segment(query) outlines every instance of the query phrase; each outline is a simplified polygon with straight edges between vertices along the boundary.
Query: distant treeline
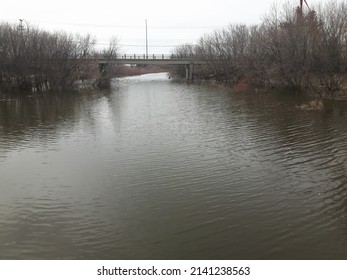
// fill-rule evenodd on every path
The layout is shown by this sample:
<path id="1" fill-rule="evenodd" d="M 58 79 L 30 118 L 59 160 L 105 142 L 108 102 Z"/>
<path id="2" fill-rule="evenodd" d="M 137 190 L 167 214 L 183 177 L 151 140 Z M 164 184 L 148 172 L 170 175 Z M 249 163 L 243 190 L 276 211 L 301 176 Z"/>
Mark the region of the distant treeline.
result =
<path id="1" fill-rule="evenodd" d="M 262 24 L 250 26 L 241 24 L 231 25 L 227 28 L 213 32 L 200 38 L 196 45 L 182 45 L 175 50 L 175 54 L 185 56 L 194 55 L 207 62 L 207 66 L 199 67 L 196 73 L 200 77 L 211 78 L 227 84 L 236 84 L 241 81 L 246 82 L 254 87 L 268 89 L 277 86 L 308 90 L 318 94 L 333 94 L 344 89 L 347 70 L 347 1 L 334 2 L 335 1 L 309 9 L 307 6 L 302 9 L 288 4 L 281 8 L 274 6 L 270 12 L 262 18 Z M 177 69 L 178 74 L 184 74 L 183 69 Z"/>
<path id="2" fill-rule="evenodd" d="M 88 79 L 100 79 L 100 73 L 97 61 L 92 59 L 96 56 L 95 48 L 95 39 L 90 35 L 85 36 L 68 34 L 64 32 L 49 32 L 29 26 L 25 27 L 12 24 L 4 23 L 0 23 L 0 92 L 5 93 L 10 93 L 16 91 L 60 91 L 74 89 L 77 81 Z M 117 42 L 114 40 L 112 45 L 109 50 L 105 50 L 104 54 L 114 55 Z"/>

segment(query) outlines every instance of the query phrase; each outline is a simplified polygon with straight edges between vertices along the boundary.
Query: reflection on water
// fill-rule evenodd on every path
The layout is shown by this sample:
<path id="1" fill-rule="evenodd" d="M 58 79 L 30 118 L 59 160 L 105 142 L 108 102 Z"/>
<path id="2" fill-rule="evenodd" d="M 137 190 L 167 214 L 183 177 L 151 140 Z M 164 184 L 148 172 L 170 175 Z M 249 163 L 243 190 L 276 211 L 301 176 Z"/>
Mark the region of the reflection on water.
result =
<path id="1" fill-rule="evenodd" d="M 330 102 L 324 112 L 306 112 L 294 110 L 294 105 L 302 102 L 299 97 L 285 95 L 234 94 L 222 89 L 213 89 L 197 84 L 187 84 L 168 79 L 164 73 L 114 80 L 110 91 L 101 93 L 20 98 L 0 100 L 0 258 L 5 259 L 282 259 L 347 259 L 347 151 L 346 104 L 339 102 Z"/>

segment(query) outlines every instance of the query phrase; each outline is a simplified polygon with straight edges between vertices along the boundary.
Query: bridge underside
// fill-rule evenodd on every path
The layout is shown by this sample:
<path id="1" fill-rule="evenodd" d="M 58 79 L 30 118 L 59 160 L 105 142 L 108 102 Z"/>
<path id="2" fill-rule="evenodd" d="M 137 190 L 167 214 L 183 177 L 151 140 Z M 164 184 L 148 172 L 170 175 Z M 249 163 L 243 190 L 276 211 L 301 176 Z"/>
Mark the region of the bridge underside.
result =
<path id="1" fill-rule="evenodd" d="M 193 79 L 194 71 L 194 65 L 199 65 L 206 64 L 206 62 L 202 61 L 178 59 L 171 59 L 153 58 L 155 59 L 150 58 L 146 59 L 140 58 L 119 58 L 110 60 L 104 59 L 99 59 L 98 62 L 102 69 L 105 64 L 118 64 L 139 65 L 185 65 L 186 73 L 186 79 L 190 79 L 191 80 Z"/>

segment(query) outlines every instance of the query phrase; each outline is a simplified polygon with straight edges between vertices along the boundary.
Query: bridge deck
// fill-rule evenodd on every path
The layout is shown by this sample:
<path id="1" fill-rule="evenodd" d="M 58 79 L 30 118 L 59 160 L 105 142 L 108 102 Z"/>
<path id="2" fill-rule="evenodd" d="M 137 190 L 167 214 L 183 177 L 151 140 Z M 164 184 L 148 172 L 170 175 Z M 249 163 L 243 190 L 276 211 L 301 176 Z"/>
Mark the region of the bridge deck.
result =
<path id="1" fill-rule="evenodd" d="M 131 64 L 154 65 L 175 65 L 206 64 L 206 62 L 200 60 L 193 57 L 178 57 L 171 55 L 149 55 L 147 59 L 145 55 L 136 55 L 130 56 L 124 55 L 122 56 L 118 56 L 110 60 L 107 58 L 98 58 L 98 63 L 101 64 L 109 63 L 118 64 Z"/>
<path id="2" fill-rule="evenodd" d="M 172 55 L 153 55 L 149 56 L 143 55 L 138 55 L 135 54 L 132 56 L 125 55 L 121 56 L 116 56 L 111 58 L 103 57 L 96 58 L 102 69 L 105 64 L 129 64 L 152 65 L 185 65 L 186 75 L 186 79 L 192 80 L 194 76 L 193 74 L 194 70 L 194 65 L 198 65 L 207 64 L 206 62 L 201 60 L 196 57 L 180 57 Z"/>

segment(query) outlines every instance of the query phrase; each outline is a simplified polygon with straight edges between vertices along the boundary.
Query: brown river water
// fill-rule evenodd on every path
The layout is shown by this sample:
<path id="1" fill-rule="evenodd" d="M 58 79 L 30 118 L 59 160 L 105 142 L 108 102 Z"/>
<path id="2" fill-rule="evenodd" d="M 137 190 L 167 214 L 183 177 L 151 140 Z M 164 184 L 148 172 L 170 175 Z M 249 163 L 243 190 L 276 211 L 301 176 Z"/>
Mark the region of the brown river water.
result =
<path id="1" fill-rule="evenodd" d="M 347 104 L 343 102 L 327 102 L 323 112 L 295 110 L 295 106 L 303 103 L 305 99 L 295 94 L 282 93 L 266 94 L 238 94 L 225 90 L 170 79 L 162 73 L 113 80 L 110 89 L 101 93 L 69 94 L 6 98 L 0 100 L 0 259 L 347 259 Z"/>

